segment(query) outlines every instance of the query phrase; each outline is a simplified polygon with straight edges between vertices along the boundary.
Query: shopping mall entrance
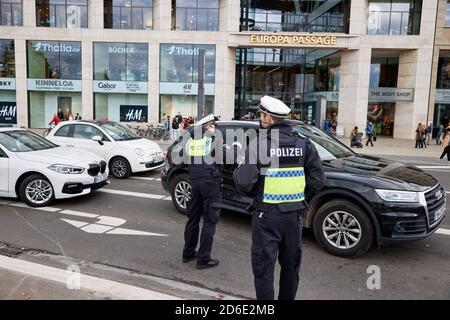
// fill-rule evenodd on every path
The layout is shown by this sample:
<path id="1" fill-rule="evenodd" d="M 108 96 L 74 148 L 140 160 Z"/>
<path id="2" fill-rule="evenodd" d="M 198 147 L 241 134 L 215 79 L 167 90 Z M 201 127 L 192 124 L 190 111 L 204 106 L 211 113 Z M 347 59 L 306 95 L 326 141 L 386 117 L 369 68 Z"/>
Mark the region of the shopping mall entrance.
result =
<path id="1" fill-rule="evenodd" d="M 338 50 L 326 49 L 284 48 L 238 48 L 236 56 L 235 118 L 240 119 L 246 117 L 252 117 L 258 109 L 260 98 L 265 95 L 269 95 L 284 101 L 292 110 L 291 117 L 310 123 L 316 123 L 318 118 L 315 116 L 321 113 L 320 122 L 336 120 L 338 111 L 340 68 L 340 54 Z M 319 99 L 325 99 L 325 102 L 318 103 Z M 318 112 L 321 108 L 325 109 Z"/>

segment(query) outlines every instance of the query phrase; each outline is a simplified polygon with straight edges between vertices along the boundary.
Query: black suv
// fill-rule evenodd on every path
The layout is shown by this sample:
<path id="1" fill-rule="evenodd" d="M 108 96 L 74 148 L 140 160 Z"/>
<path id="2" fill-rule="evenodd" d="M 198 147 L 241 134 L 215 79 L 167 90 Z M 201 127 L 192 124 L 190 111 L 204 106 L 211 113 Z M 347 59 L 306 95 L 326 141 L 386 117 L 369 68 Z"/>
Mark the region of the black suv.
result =
<path id="1" fill-rule="evenodd" d="M 378 245 L 391 244 L 400 241 L 424 239 L 436 230 L 444 218 L 446 202 L 445 191 L 435 178 L 413 166 L 372 156 L 357 154 L 339 141 L 316 128 L 298 121 L 288 120 L 294 132 L 300 136 L 309 138 L 315 145 L 322 160 L 327 179 L 325 188 L 318 194 L 306 194 L 306 199 L 309 204 L 309 210 L 304 222 L 305 227 L 312 227 L 317 240 L 327 252 L 340 256 L 357 256 L 366 253 L 375 241 Z M 173 165 L 170 155 L 173 148 L 180 148 L 182 138 L 169 147 L 161 177 L 162 184 L 165 190 L 170 192 L 176 209 L 182 213 L 186 213 L 186 204 L 189 199 L 191 187 L 186 165 Z M 225 165 L 222 172 L 223 182 L 223 208 L 248 214 L 247 210 L 253 199 L 236 191 L 233 181 L 233 171 L 237 165 Z M 216 127 L 224 132 L 229 129 L 258 130 L 258 124 L 250 121 L 219 121 Z M 231 146 L 234 141 L 224 141 Z"/>

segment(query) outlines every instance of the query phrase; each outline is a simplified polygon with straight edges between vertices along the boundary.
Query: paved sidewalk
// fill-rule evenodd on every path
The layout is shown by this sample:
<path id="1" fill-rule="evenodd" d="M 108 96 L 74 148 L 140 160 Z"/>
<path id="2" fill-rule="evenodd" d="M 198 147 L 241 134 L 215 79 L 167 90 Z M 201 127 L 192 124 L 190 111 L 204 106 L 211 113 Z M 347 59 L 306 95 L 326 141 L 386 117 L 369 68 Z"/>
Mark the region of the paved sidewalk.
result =
<path id="1" fill-rule="evenodd" d="M 352 148 L 355 152 L 359 153 L 383 155 L 409 156 L 414 157 L 428 157 L 439 158 L 443 150 L 441 146 L 435 144 L 435 140 L 431 140 L 431 144 L 427 148 L 417 149 L 415 147 L 415 140 L 396 139 L 385 137 L 377 137 L 377 141 L 373 143 L 375 147 L 367 146 L 365 144 L 367 140 L 365 138 L 362 142 L 364 147 L 362 149 Z M 350 144 L 350 138 L 338 138 L 341 142 L 349 146 Z"/>

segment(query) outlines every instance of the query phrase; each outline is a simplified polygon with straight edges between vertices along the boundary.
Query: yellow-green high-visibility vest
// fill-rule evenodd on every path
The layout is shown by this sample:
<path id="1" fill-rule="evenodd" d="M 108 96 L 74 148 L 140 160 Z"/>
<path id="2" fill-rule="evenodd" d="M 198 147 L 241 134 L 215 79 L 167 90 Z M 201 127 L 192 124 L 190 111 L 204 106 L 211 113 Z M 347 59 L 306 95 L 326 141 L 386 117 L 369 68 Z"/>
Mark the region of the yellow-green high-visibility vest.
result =
<path id="1" fill-rule="evenodd" d="M 269 168 L 265 176 L 264 182 L 263 203 L 277 204 L 282 203 L 300 202 L 304 200 L 304 192 L 306 185 L 305 176 L 303 167 L 291 167 L 289 168 Z"/>
<path id="2" fill-rule="evenodd" d="M 194 157 L 202 157 L 208 155 L 211 151 L 212 138 L 208 137 L 203 137 L 202 139 L 198 139 L 196 140 L 191 138 L 188 142 L 188 148 L 187 148 L 189 156 Z"/>

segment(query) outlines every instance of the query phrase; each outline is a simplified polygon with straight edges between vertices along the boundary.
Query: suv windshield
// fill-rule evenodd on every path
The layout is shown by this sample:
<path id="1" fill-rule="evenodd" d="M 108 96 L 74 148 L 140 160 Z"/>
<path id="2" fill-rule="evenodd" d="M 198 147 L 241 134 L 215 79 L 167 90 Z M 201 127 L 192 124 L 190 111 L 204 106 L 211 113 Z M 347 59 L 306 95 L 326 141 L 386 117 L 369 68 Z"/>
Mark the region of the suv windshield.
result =
<path id="1" fill-rule="evenodd" d="M 116 141 L 124 141 L 141 139 L 142 138 L 127 128 L 117 123 L 109 122 L 105 122 L 107 123 L 101 123 L 100 126 L 102 128 Z"/>
<path id="2" fill-rule="evenodd" d="M 28 131 L 21 131 L 12 131 L 0 132 L 0 143 L 11 152 L 24 152 L 37 151 L 55 148 L 58 146 L 51 142 L 33 133 Z"/>
<path id="3" fill-rule="evenodd" d="M 293 124 L 293 131 L 301 136 L 304 136 L 308 138 L 312 141 L 316 148 L 322 161 L 327 161 L 334 160 L 338 158 L 343 158 L 353 156 L 354 152 L 349 149 L 344 145 L 338 141 L 334 138 L 328 135 L 317 128 L 312 126 L 298 125 Z"/>

